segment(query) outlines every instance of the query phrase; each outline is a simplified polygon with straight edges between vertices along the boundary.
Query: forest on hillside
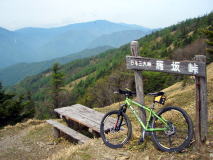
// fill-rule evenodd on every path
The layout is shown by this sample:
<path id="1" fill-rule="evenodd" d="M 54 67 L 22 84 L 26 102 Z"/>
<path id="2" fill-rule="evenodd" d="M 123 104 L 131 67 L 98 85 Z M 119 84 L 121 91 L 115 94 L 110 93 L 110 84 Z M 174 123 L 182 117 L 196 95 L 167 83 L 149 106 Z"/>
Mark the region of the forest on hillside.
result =
<path id="1" fill-rule="evenodd" d="M 135 91 L 135 88 L 133 72 L 126 69 L 125 62 L 125 56 L 130 54 L 129 43 L 117 49 L 111 49 L 106 51 L 99 55 L 74 61 L 63 65 L 57 65 L 56 69 L 54 66 L 37 75 L 28 77 L 16 85 L 5 90 L 1 93 L 15 95 L 18 97 L 24 97 L 23 102 L 27 103 L 30 99 L 32 113 L 35 118 L 44 119 L 54 117 L 53 110 L 55 108 L 80 103 L 89 107 L 103 107 L 121 100 L 121 97 L 114 96 L 112 92 L 120 88 L 128 88 Z M 185 60 L 191 60 L 195 55 L 200 54 L 208 55 L 207 63 L 213 62 L 212 53 L 212 35 L 213 13 L 209 14 L 201 17 L 186 20 L 182 22 L 152 33 L 138 40 L 140 48 L 139 47 L 140 56 L 162 59 Z M 173 84 L 178 81 L 183 80 L 183 86 L 191 81 L 185 76 L 154 72 L 143 72 L 145 83 L 144 85 L 145 93 L 157 91 L 161 90 Z M 12 118 L 12 114 L 4 112 L 8 109 L 3 108 L 0 112 L 0 117 Z M 24 109 L 22 113 L 18 113 L 20 116 L 26 113 Z M 206 54 L 206 47 L 210 48 Z M 23 116 L 19 120 L 27 118 Z M 207 38 L 209 41 L 205 42 Z M 29 116 L 33 116 L 30 113 Z"/>

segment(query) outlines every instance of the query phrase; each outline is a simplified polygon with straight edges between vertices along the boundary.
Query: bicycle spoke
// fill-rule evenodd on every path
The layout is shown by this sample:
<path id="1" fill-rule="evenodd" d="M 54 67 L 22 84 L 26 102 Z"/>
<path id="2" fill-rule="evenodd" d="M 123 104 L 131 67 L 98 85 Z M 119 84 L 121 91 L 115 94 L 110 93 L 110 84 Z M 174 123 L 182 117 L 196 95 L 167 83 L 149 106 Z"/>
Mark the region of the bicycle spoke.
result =
<path id="1" fill-rule="evenodd" d="M 125 116 L 118 111 L 111 111 L 113 112 L 109 112 L 103 119 L 101 123 L 101 136 L 104 141 L 106 145 L 112 148 L 118 148 L 122 146 L 124 144 L 130 139 L 131 127 L 129 124 L 128 119 L 126 115 Z M 103 132 L 104 131 L 106 132 Z"/>
<path id="2" fill-rule="evenodd" d="M 176 135 L 176 137 L 182 139 L 186 139 L 187 137 L 187 135 Z"/>
<path id="3" fill-rule="evenodd" d="M 181 133 L 186 133 L 187 134 L 188 133 L 188 129 L 182 130 L 184 129 L 176 129 L 176 132 Z"/>
<path id="4" fill-rule="evenodd" d="M 172 145 L 172 141 L 171 136 L 168 136 L 169 141 L 169 145 L 171 148 Z"/>
<path id="5" fill-rule="evenodd" d="M 165 131 L 158 131 L 157 133 L 153 134 L 153 140 L 161 150 L 171 151 L 179 151 L 181 150 L 189 144 L 192 137 L 192 125 L 190 117 L 180 108 L 176 107 L 169 107 L 162 109 L 162 112 L 158 115 L 165 118 L 168 123 L 169 129 Z M 154 128 L 164 128 L 164 126 L 160 120 L 156 119 L 154 122 Z"/>
<path id="6" fill-rule="evenodd" d="M 162 137 L 158 136 L 158 139 L 167 139 L 167 137 Z"/>

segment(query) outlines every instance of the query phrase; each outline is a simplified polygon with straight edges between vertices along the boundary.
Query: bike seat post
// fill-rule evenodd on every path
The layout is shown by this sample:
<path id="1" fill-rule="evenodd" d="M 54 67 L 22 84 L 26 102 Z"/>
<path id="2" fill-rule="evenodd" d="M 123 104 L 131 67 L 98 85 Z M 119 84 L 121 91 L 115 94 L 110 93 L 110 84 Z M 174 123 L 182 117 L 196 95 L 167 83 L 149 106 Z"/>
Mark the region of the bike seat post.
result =
<path id="1" fill-rule="evenodd" d="M 154 101 L 151 105 L 151 109 L 154 109 L 155 107 L 155 105 Z"/>

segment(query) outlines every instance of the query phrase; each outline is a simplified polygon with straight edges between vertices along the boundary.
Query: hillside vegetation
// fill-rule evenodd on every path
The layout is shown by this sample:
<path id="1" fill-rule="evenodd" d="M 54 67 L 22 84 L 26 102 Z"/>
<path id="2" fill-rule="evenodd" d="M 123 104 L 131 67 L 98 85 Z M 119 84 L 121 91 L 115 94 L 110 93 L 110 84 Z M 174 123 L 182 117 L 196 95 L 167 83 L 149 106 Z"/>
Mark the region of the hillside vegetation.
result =
<path id="1" fill-rule="evenodd" d="M 120 100 L 120 98 L 112 95 L 113 91 L 119 88 L 125 88 L 127 87 L 133 90 L 135 89 L 133 72 L 126 69 L 125 62 L 125 56 L 130 54 L 129 44 L 122 46 L 118 49 L 113 49 L 106 51 L 99 55 L 92 57 L 71 62 L 61 66 L 60 71 L 65 74 L 65 78 L 64 82 L 67 90 L 64 90 L 61 94 L 61 106 L 72 105 L 70 104 L 80 103 L 92 108 L 97 107 L 102 107 L 111 104 Z M 162 59 L 175 59 L 181 60 L 186 59 L 191 60 L 195 54 L 205 54 L 205 47 L 203 29 L 213 24 L 213 13 L 205 16 L 187 20 L 180 23 L 152 33 L 138 40 L 140 47 L 140 55 L 146 57 L 150 57 Z M 50 94 L 51 68 L 42 73 L 34 76 L 29 77 L 13 87 L 9 90 L 21 94 L 26 94 L 29 90 L 32 94 L 32 98 L 37 104 L 37 113 L 41 119 L 42 118 L 48 117 L 48 108 L 45 106 L 51 106 Z M 154 91 L 158 91 L 171 85 L 178 81 L 183 80 L 183 78 L 186 83 L 188 78 L 184 76 L 154 72 L 143 72 L 144 80 L 145 93 Z M 73 89 L 68 89 L 69 87 Z"/>
<path id="2" fill-rule="evenodd" d="M 103 47 L 99 47 L 91 49 L 86 49 L 80 52 L 71 54 L 63 57 L 57 58 L 51 60 L 38 62 L 30 63 L 20 63 L 7 67 L 3 69 L 0 69 L 0 80 L 3 84 L 5 86 L 9 86 L 14 85 L 18 82 L 24 79 L 25 77 L 35 75 L 40 73 L 46 70 L 51 67 L 54 63 L 58 63 L 63 64 L 69 63 L 77 59 L 80 59 L 97 55 L 107 50 L 112 48 L 113 47 L 105 46 L 101 46 Z"/>
<path id="3" fill-rule="evenodd" d="M 183 159 L 196 160 L 201 159 L 201 155 L 193 149 L 193 146 L 187 149 L 182 153 L 167 153 L 156 150 L 148 136 L 144 143 L 140 145 L 136 144 L 140 135 L 140 128 L 133 117 L 127 112 L 128 115 L 131 119 L 133 126 L 133 139 L 123 148 L 114 150 L 107 147 L 103 144 L 101 139 L 94 139 L 82 145 L 74 145 L 63 139 L 64 138 L 54 139 L 51 135 L 51 127 L 43 121 L 34 120 L 30 120 L 24 123 L 20 123 L 14 126 L 8 126 L 1 130 L 0 131 L 0 145 L 4 147 L 0 147 L 0 159 L 9 160 L 14 158 L 18 160 L 26 159 L 30 159 L 34 160 L 38 159 L 57 160 L 106 160 L 139 160 L 143 159 L 148 160 L 164 160 L 168 159 L 183 160 Z M 166 94 L 168 100 L 165 105 L 172 105 L 179 106 L 186 110 L 194 120 L 195 102 L 195 91 L 194 78 L 183 87 L 183 81 L 177 83 L 163 90 Z M 208 151 L 205 155 L 210 159 L 210 153 L 213 154 L 213 93 L 213 62 L 208 67 L 207 71 L 208 93 L 208 106 L 209 110 L 208 114 L 209 128 L 207 145 L 208 147 Z M 118 108 L 119 103 L 117 103 L 101 108 L 94 108 L 98 111 L 105 113 L 110 110 Z M 146 97 L 145 103 L 150 104 L 151 100 L 150 97 Z M 157 110 L 163 107 L 160 104 L 156 109 Z"/>

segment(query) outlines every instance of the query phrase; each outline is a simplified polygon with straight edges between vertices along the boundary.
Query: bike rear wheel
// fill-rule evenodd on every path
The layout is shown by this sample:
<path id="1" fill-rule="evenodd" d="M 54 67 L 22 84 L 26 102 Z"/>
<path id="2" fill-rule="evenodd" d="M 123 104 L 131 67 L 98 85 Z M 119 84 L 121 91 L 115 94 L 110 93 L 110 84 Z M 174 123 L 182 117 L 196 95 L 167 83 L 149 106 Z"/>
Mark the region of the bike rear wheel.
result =
<path id="1" fill-rule="evenodd" d="M 129 141 L 132 135 L 132 126 L 130 121 L 126 114 L 118 110 L 113 110 L 115 111 L 108 112 L 103 118 L 101 122 L 100 129 L 101 138 L 105 144 L 106 145 L 111 148 L 120 148 Z"/>
<path id="2" fill-rule="evenodd" d="M 193 137 L 193 124 L 191 119 L 187 113 L 182 109 L 178 107 L 165 107 L 158 112 L 158 116 L 162 117 L 167 120 L 168 125 L 169 129 L 165 131 L 158 131 L 152 132 L 152 140 L 154 143 L 156 148 L 162 151 L 169 152 L 179 152 L 190 145 L 190 143 Z M 152 124 L 152 128 L 163 128 L 166 126 L 162 122 L 155 117 L 154 118 Z"/>

